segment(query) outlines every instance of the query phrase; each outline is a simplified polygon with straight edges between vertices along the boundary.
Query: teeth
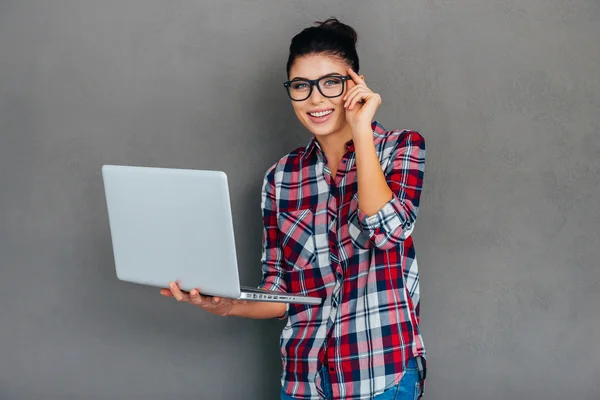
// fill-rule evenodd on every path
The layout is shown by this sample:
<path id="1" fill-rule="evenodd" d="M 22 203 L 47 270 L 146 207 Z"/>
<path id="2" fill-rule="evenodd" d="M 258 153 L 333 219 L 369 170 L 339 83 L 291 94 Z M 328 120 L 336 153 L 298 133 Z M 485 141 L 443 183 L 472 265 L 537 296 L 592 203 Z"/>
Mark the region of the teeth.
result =
<path id="1" fill-rule="evenodd" d="M 328 111 L 313 113 L 308 113 L 312 116 L 317 117 L 322 117 L 327 115 L 333 112 L 333 110 L 328 110 Z"/>

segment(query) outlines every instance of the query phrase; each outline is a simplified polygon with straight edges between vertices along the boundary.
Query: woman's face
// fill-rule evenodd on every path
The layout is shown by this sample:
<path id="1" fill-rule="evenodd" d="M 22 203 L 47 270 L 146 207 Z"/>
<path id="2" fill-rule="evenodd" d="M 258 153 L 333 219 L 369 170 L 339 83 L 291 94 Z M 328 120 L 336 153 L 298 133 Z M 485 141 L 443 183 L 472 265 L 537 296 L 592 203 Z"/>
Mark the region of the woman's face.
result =
<path id="1" fill-rule="evenodd" d="M 310 97 L 302 101 L 292 101 L 293 108 L 300 122 L 312 133 L 317 136 L 324 136 L 344 131 L 348 128 L 345 113 L 343 94 L 338 97 L 330 98 L 323 96 L 315 85 Z M 309 79 L 317 79 L 327 75 L 334 74 L 344 76 L 348 75 L 347 71 L 348 65 L 336 57 L 324 55 L 309 55 L 296 59 L 290 71 L 289 79 L 293 80 L 298 78 Z M 349 89 L 347 80 L 344 84 L 344 93 Z M 333 85 L 333 82 L 322 81 L 322 85 Z"/>

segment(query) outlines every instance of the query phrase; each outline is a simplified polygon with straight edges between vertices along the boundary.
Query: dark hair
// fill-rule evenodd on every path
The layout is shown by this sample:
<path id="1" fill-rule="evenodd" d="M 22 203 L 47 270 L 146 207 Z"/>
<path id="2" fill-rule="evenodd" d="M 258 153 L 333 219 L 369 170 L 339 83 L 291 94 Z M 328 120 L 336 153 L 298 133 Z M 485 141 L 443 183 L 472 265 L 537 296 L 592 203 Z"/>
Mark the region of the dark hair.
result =
<path id="1" fill-rule="evenodd" d="M 297 57 L 313 54 L 324 54 L 336 56 L 347 62 L 357 74 L 359 71 L 359 60 L 356 49 L 356 45 L 358 38 L 357 34 L 354 29 L 347 25 L 332 17 L 322 22 L 316 21 L 318 25 L 306 28 L 299 33 L 293 38 L 289 47 L 289 56 L 286 69 L 288 77 L 292 66 Z"/>

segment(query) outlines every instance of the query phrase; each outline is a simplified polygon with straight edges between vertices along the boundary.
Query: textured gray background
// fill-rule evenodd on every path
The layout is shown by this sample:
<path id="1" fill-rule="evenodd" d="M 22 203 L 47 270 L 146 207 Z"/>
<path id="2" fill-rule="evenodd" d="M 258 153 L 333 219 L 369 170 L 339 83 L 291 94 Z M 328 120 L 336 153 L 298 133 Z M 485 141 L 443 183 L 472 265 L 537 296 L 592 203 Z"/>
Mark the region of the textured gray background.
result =
<path id="1" fill-rule="evenodd" d="M 102 163 L 221 169 L 229 173 L 243 283 L 256 285 L 260 278 L 260 185 L 263 171 L 281 156 L 310 137 L 296 120 L 282 87 L 289 40 L 312 21 L 335 15 L 358 29 L 360 62 L 368 84 L 385 99 L 376 117 L 388 128 L 418 129 L 427 140 L 426 181 L 415 237 L 422 277 L 422 326 L 430 361 L 428 399 L 599 399 L 600 259 L 600 3 L 596 0 L 395 1 L 359 2 L 337 1 L 259 1 L 65 0 L 0 1 L 0 399 L 136 398 L 273 399 L 278 396 L 280 322 L 218 318 L 160 296 L 156 290 L 116 281 L 100 171 Z"/>

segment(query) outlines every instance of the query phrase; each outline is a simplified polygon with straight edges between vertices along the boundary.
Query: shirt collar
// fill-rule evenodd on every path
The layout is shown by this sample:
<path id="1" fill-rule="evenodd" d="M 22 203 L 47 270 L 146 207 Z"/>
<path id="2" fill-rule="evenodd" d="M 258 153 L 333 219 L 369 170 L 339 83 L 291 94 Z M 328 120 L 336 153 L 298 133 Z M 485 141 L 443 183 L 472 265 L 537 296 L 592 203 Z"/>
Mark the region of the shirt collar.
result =
<path id="1" fill-rule="evenodd" d="M 317 141 L 315 136 L 313 135 L 310 141 L 307 145 L 305 149 L 305 151 L 303 155 L 303 159 L 308 159 L 314 153 L 318 150 L 321 151 L 320 145 Z"/>

